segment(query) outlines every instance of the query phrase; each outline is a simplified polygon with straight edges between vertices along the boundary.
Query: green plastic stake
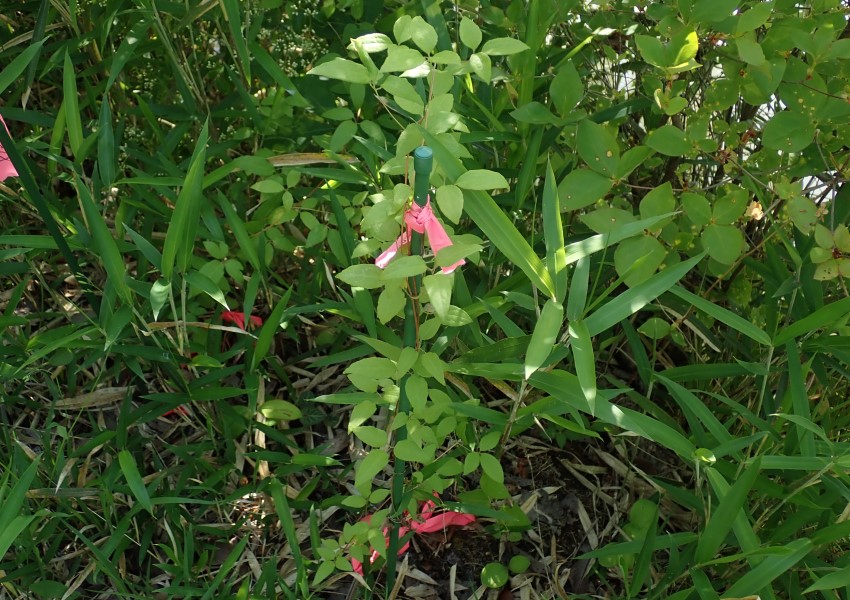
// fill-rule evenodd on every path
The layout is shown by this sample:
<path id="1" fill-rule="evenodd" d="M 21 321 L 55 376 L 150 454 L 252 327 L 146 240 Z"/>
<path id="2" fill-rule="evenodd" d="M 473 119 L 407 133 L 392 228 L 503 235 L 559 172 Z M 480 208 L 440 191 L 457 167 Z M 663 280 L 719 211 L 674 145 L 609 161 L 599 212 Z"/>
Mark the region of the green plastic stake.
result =
<path id="1" fill-rule="evenodd" d="M 395 584 L 397 555 L 399 544 L 399 527 L 405 504 L 404 491 L 404 483 L 406 472 L 406 463 L 394 456 L 394 470 L 392 490 L 393 509 L 387 558 L 387 589 L 392 590 Z M 414 152 L 414 202 L 420 207 L 427 205 L 430 192 L 430 176 L 433 166 L 433 150 L 427 146 L 420 146 Z M 422 284 L 420 275 L 408 279 L 408 298 L 405 308 L 405 319 L 403 341 L 404 347 L 418 347 L 419 292 Z M 406 390 L 407 374 L 399 381 L 400 391 L 397 414 L 406 414 L 411 410 Z M 421 255 L 423 248 L 423 234 L 411 230 L 410 255 Z M 401 427 L 396 432 L 396 442 L 406 439 L 406 427 Z"/>

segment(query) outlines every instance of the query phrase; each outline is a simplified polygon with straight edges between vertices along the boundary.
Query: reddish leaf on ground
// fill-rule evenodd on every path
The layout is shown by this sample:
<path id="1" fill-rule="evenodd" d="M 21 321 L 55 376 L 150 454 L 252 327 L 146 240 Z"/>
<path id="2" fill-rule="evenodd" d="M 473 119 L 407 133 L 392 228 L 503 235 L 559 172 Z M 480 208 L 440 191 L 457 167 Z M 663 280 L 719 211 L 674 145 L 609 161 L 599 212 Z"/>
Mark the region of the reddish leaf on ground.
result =
<path id="1" fill-rule="evenodd" d="M 221 313 L 221 318 L 224 323 L 235 325 L 241 329 L 246 330 L 245 315 L 243 312 L 231 311 L 225 311 Z M 251 329 L 260 328 L 263 324 L 263 320 L 259 316 L 251 315 L 250 320 Z"/>

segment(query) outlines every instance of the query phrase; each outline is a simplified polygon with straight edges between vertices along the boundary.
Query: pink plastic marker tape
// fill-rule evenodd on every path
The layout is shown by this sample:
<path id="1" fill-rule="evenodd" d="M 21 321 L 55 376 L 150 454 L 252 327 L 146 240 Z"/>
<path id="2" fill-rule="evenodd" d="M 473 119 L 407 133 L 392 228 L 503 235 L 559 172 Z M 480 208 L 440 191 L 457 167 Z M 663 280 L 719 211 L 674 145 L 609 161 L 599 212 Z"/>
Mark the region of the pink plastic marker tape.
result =
<path id="1" fill-rule="evenodd" d="M 414 202 L 403 217 L 408 229 L 425 235 L 435 255 L 442 249 L 452 245 L 450 238 L 432 210 L 429 198 L 425 206 L 421 207 Z M 410 242 L 409 231 L 403 231 L 396 241 L 376 259 L 375 264 L 380 268 L 384 269 L 396 255 L 402 247 Z M 449 274 L 466 262 L 462 259 L 441 269 L 444 274 Z"/>

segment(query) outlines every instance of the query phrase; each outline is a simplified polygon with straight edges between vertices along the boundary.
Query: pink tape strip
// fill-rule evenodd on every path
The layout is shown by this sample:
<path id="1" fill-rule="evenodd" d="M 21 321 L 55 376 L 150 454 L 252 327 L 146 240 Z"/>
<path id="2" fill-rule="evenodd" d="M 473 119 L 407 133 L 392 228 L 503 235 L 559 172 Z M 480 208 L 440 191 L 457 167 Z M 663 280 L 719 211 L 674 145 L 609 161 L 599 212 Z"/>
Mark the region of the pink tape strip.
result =
<path id="1" fill-rule="evenodd" d="M 425 206 L 421 207 L 414 202 L 411 207 L 405 214 L 404 219 L 407 227 L 411 230 L 425 235 L 435 255 L 443 248 L 453 245 L 450 238 L 432 211 L 429 198 Z M 392 245 L 376 259 L 375 264 L 380 268 L 384 269 L 405 244 L 409 243 L 408 231 L 404 231 Z M 466 262 L 462 259 L 450 265 L 442 268 L 442 273 L 449 274 Z"/>
<path id="2" fill-rule="evenodd" d="M 18 174 L 6 151 L 0 143 L 0 181 L 2 181 L 9 177 L 17 176 Z M 9 132 L 8 127 L 6 127 L 4 120 L 0 116 L 0 122 L 6 129 L 7 133 Z"/>

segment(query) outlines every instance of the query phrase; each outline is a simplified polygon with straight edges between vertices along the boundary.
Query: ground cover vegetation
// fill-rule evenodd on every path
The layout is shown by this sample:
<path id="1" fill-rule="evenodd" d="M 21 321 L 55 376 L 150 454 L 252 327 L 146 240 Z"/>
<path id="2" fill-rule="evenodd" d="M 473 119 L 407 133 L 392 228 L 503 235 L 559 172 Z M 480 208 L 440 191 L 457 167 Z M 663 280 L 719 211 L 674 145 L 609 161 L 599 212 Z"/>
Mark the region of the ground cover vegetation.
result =
<path id="1" fill-rule="evenodd" d="M 8 154 L 0 198 L 0 598 L 739 598 L 847 598 L 850 593 L 850 464 L 848 386 L 850 371 L 850 192 L 845 179 L 850 161 L 850 6 L 838 0 L 459 0 L 260 0 L 180 3 L 163 0 L 22 1 L 0 11 L 0 142 Z M 407 228 L 405 216 L 430 189 L 431 209 L 453 244 L 432 249 L 415 234 L 390 261 L 373 262 Z"/>

